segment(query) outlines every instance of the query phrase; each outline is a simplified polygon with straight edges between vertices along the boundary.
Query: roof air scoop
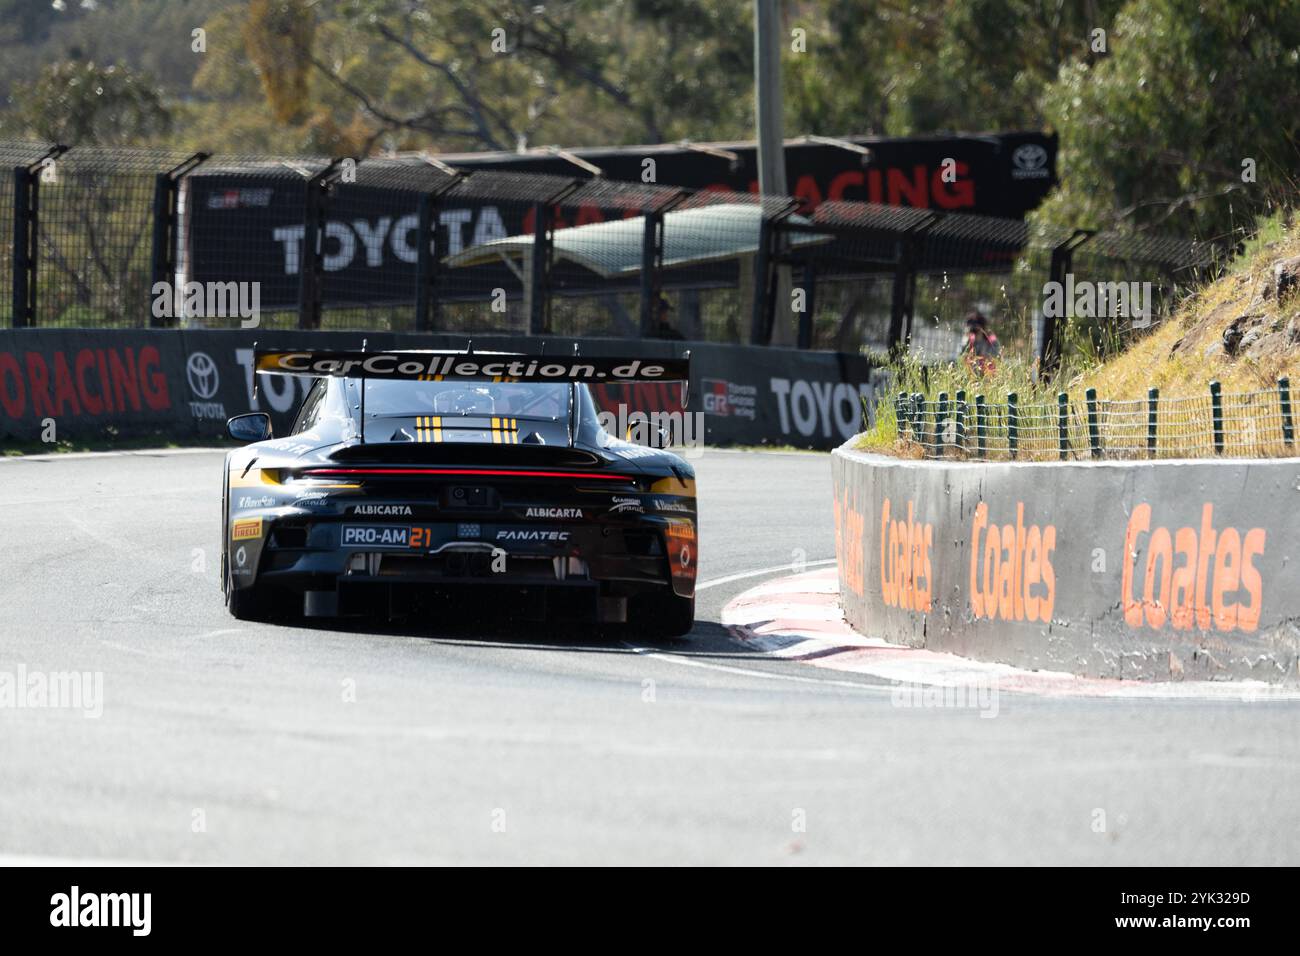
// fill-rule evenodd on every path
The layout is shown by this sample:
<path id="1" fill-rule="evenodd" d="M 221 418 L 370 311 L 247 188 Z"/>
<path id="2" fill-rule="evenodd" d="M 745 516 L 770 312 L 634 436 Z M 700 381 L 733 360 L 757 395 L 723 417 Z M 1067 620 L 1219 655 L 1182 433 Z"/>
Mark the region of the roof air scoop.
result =
<path id="1" fill-rule="evenodd" d="M 544 445 L 546 444 L 545 439 L 538 431 L 532 431 L 522 439 L 522 444 L 537 444 Z"/>

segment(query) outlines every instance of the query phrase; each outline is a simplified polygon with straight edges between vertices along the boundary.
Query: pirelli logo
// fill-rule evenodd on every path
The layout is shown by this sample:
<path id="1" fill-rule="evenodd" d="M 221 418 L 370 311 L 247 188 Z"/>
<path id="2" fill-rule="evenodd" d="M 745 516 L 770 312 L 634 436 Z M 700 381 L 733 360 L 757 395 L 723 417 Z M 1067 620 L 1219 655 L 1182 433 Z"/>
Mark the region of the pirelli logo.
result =
<path id="1" fill-rule="evenodd" d="M 236 520 L 232 527 L 232 540 L 259 539 L 262 535 L 262 528 L 263 522 L 261 518 Z"/>
<path id="2" fill-rule="evenodd" d="M 695 530 L 693 523 L 686 519 L 669 519 L 664 532 L 671 538 L 688 539 L 692 540 L 696 537 Z"/>

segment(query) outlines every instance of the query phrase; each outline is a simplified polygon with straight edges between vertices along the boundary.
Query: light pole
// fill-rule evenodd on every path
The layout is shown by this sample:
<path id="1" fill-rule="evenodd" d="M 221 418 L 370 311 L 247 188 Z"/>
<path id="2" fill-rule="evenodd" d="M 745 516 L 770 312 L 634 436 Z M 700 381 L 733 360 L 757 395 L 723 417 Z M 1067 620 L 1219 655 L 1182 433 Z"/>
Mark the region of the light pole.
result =
<path id="1" fill-rule="evenodd" d="M 760 195 L 788 196 L 784 157 L 783 107 L 781 77 L 780 0 L 754 0 L 755 31 L 755 107 L 757 131 L 757 156 Z M 776 270 L 777 281 L 771 323 L 771 344 L 792 345 L 794 338 L 789 309 L 791 282 L 791 273 L 788 265 L 779 265 Z M 785 246 L 779 233 L 773 247 L 778 254 Z M 755 309 L 763 309 L 765 296 L 755 302 Z M 766 289 L 766 281 L 755 285 L 756 289 Z"/>
<path id="2" fill-rule="evenodd" d="M 784 196 L 787 190 L 783 146 L 783 108 L 780 65 L 781 59 L 779 28 L 779 0 L 755 0 L 755 83 L 759 186 L 761 194 Z"/>

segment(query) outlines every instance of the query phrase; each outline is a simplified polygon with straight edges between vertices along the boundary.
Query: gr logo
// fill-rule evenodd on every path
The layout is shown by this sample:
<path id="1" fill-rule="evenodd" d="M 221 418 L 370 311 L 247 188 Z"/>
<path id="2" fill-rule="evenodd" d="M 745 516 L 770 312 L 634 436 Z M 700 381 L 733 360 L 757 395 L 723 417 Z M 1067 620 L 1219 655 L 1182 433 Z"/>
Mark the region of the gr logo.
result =
<path id="1" fill-rule="evenodd" d="M 205 352 L 194 352 L 189 355 L 186 366 L 187 381 L 193 394 L 203 400 L 212 399 L 217 393 L 220 381 L 218 368 L 214 360 Z"/>

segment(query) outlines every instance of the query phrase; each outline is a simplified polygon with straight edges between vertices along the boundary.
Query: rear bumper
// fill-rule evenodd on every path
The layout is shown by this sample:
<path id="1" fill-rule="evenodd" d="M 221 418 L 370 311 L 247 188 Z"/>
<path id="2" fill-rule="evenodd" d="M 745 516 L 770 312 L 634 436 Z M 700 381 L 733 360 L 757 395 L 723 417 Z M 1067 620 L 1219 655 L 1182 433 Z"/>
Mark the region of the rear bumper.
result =
<path id="1" fill-rule="evenodd" d="M 618 619 L 619 610 L 600 603 L 653 592 L 693 595 L 694 565 L 681 566 L 685 527 L 689 532 L 688 550 L 694 546 L 694 523 L 676 517 L 642 516 L 630 521 L 541 524 L 482 520 L 473 521 L 361 522 L 350 518 L 286 515 L 267 519 L 255 564 L 235 584 L 240 588 L 254 583 L 281 591 L 317 594 L 323 608 L 331 604 L 335 594 L 340 614 L 353 604 L 350 595 L 381 595 L 390 606 L 410 596 L 481 594 L 484 601 L 508 605 L 513 599 L 526 603 L 541 594 L 545 602 L 577 607 L 589 600 L 596 620 Z"/>
<path id="2" fill-rule="evenodd" d="M 448 616 L 486 618 L 499 622 L 546 621 L 596 623 L 621 623 L 627 620 L 627 596 L 605 595 L 597 582 L 537 585 L 521 585 L 467 578 L 452 583 L 445 581 L 417 582 L 367 578 L 339 579 L 333 587 L 301 591 L 302 613 L 308 617 L 384 616 L 391 619 L 416 615 L 441 619 Z"/>
<path id="3" fill-rule="evenodd" d="M 536 586 L 669 585 L 670 579 L 666 556 L 598 556 L 591 560 L 576 556 L 550 556 L 523 553 L 449 550 L 438 554 L 407 554 L 354 550 L 327 553 L 270 550 L 265 553 L 256 583 L 301 589 L 331 580 L 341 583 L 370 583 L 455 586 L 460 585 Z"/>

